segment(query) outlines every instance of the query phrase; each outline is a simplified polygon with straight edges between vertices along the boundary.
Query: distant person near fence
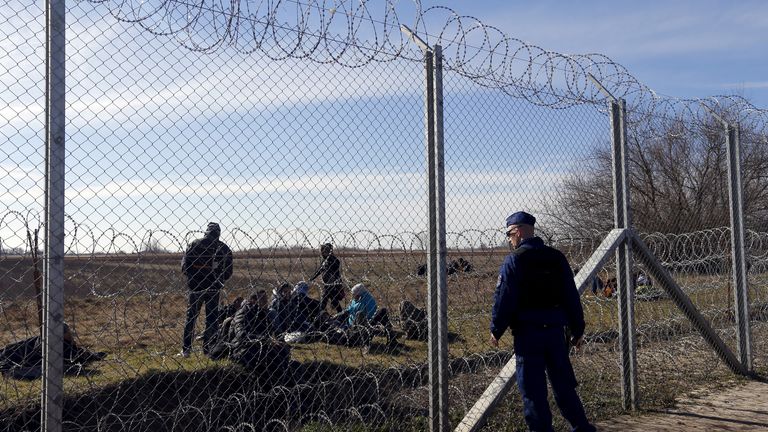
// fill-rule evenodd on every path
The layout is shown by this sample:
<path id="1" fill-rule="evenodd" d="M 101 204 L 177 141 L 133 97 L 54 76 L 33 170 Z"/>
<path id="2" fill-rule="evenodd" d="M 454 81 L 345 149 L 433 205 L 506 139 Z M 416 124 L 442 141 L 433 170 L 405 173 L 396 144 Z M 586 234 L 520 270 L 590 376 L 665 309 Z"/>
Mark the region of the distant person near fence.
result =
<path id="1" fill-rule="evenodd" d="M 509 327 L 513 331 L 516 362 L 517 383 L 523 399 L 524 417 L 529 429 L 537 431 L 552 431 L 552 416 L 548 401 L 546 380 L 548 375 L 556 402 L 563 416 L 571 425 L 573 431 L 595 431 L 586 416 L 580 399 L 576 391 L 577 382 L 568 355 L 569 350 L 564 327 L 568 326 L 572 334 L 571 341 L 577 348 L 581 345 L 585 326 L 582 308 L 569 263 L 561 252 L 545 245 L 542 239 L 534 235 L 535 217 L 525 212 L 515 212 L 506 219 L 507 237 L 514 250 L 507 256 L 500 269 L 492 312 L 490 343 L 497 348 L 499 339 Z"/>
<path id="2" fill-rule="evenodd" d="M 218 223 L 209 223 L 203 238 L 195 240 L 190 244 L 185 253 L 182 262 L 182 272 L 186 276 L 189 291 L 188 306 L 184 330 L 182 350 L 179 356 L 188 357 L 191 351 L 194 334 L 195 324 L 201 308 L 205 304 L 205 326 L 203 342 L 203 350 L 206 354 L 213 344 L 218 328 L 218 310 L 220 291 L 224 284 L 233 275 L 233 262 L 232 253 L 229 247 L 219 239 L 221 231 Z"/>
<path id="3" fill-rule="evenodd" d="M 322 274 L 323 287 L 321 298 L 321 310 L 326 311 L 326 306 L 329 302 L 337 314 L 343 310 L 342 303 L 345 297 L 344 288 L 341 273 L 341 262 L 333 252 L 333 247 L 331 243 L 326 243 L 320 246 L 321 256 L 323 260 L 320 266 L 313 276 L 308 280 L 312 281 Z"/>

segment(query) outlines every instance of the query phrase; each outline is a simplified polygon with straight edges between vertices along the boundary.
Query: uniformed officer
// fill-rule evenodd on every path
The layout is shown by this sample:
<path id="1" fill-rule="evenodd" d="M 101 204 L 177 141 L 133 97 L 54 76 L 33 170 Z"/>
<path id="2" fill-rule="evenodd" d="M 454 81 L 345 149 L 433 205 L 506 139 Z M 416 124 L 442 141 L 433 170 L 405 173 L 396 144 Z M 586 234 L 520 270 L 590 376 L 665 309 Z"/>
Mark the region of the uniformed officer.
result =
<path id="1" fill-rule="evenodd" d="M 189 290 L 189 299 L 183 338 L 183 344 L 180 356 L 188 357 L 191 349 L 195 324 L 201 308 L 205 305 L 206 314 L 203 346 L 206 353 L 213 342 L 218 329 L 218 309 L 220 290 L 233 273 L 233 259 L 231 250 L 227 245 L 219 240 L 221 231 L 218 224 L 211 222 L 207 227 L 204 237 L 196 240 L 191 243 L 185 253 L 182 262 L 182 272 L 186 276 Z"/>
<path id="2" fill-rule="evenodd" d="M 507 237 L 513 250 L 506 258 L 500 269 L 492 312 L 490 344 L 497 347 L 499 339 L 509 327 L 514 335 L 517 381 L 524 402 L 524 417 L 529 429 L 533 431 L 552 431 L 552 415 L 548 405 L 546 377 L 550 380 L 556 402 L 563 416 L 571 425 L 573 431 L 595 431 L 594 427 L 589 423 L 576 390 L 577 382 L 568 355 L 565 326 L 571 330 L 571 343 L 578 348 L 581 344 L 585 326 L 582 308 L 569 263 L 561 252 L 544 244 L 542 239 L 534 235 L 535 217 L 525 212 L 515 212 L 506 219 Z"/>

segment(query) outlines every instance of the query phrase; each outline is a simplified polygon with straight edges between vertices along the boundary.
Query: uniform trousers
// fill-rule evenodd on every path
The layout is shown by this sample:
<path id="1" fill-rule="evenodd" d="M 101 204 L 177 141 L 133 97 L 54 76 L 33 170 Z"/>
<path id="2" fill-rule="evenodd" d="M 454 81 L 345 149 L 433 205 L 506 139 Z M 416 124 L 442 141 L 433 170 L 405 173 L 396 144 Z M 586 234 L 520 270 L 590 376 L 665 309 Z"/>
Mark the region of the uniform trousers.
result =
<path id="1" fill-rule="evenodd" d="M 571 424 L 573 432 L 596 431 L 587 419 L 580 399 L 576 391 L 577 383 L 568 355 L 568 347 L 563 326 L 532 325 L 514 329 L 514 345 L 516 360 L 517 383 L 523 399 L 525 421 L 531 431 L 552 432 L 552 416 L 547 397 L 547 377 L 549 378 L 555 400 L 563 416 Z"/>

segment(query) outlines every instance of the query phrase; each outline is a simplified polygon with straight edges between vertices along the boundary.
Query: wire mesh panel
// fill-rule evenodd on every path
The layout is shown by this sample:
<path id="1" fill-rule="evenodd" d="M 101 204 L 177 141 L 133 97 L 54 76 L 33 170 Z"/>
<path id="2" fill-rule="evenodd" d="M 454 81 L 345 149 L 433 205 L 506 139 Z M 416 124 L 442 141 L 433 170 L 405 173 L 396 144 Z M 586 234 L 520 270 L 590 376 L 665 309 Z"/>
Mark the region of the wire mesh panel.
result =
<path id="1" fill-rule="evenodd" d="M 708 112 L 701 116 L 678 113 L 656 113 L 650 116 L 641 109 L 631 112 L 630 149 L 633 170 L 631 183 L 633 223 L 641 232 L 641 237 L 660 266 L 674 280 L 687 304 L 683 306 L 647 257 L 636 255 L 632 284 L 636 301 L 635 309 L 639 393 L 644 408 L 660 407 L 670 403 L 677 394 L 721 381 L 730 374 L 729 366 L 723 361 L 724 350 L 737 353 L 736 334 L 733 311 L 734 281 L 731 265 L 731 234 L 729 216 L 727 164 L 724 130 Z M 692 317 L 700 317 L 711 330 L 703 331 Z M 717 349 L 713 344 L 716 339 L 725 343 Z"/>
<path id="2" fill-rule="evenodd" d="M 75 354 L 66 360 L 64 430 L 187 430 L 333 428 L 352 423 L 384 428 L 409 411 L 420 415 L 421 402 L 408 391 L 426 384 L 424 322 L 415 311 L 408 339 L 400 329 L 401 303 L 422 304 L 426 286 L 418 271 L 424 259 L 425 179 L 423 64 L 393 57 L 353 68 L 292 58 L 276 60 L 260 53 L 181 48 L 176 37 L 145 32 L 113 5 L 78 3 L 68 9 L 67 92 L 67 139 L 65 319 L 73 339 L 66 342 Z M 41 216 L 42 118 L 22 123 L 22 111 L 8 128 L 3 148 L 4 166 L 17 182 L 4 191 L 3 248 L 3 345 L 32 336 L 37 332 L 33 274 L 25 230 L 38 226 Z M 37 429 L 40 381 L 4 377 L 3 428 Z M 31 112 L 43 97 L 39 81 L 37 87 L 15 84 L 7 102 Z M 217 234 L 214 250 L 199 254 L 195 248 Z M 323 246 L 328 243 L 341 266 L 335 270 Z"/>
<path id="3" fill-rule="evenodd" d="M 768 351 L 762 341 L 765 337 L 768 308 L 766 294 L 768 284 L 765 275 L 767 269 L 766 254 L 766 233 L 767 229 L 764 206 L 758 204 L 765 201 L 765 176 L 760 173 L 765 164 L 767 153 L 765 125 L 760 116 L 748 111 L 735 118 L 730 118 L 732 122 L 738 121 L 744 203 L 745 247 L 750 324 L 752 340 L 752 352 L 755 370 L 762 375 L 768 370 Z"/>
<path id="4" fill-rule="evenodd" d="M 765 310 L 764 117 L 741 98 L 726 98 L 722 105 L 659 99 L 620 66 L 600 55 L 564 56 L 522 43 L 450 9 L 392 2 L 187 2 L 94 0 L 67 3 L 64 318 L 63 350 L 65 371 L 61 426 L 65 430 L 424 430 L 429 423 L 428 304 L 428 210 L 424 59 L 419 47 L 399 29 L 407 19 L 418 36 L 443 48 L 445 174 L 450 418 L 455 424 L 470 408 L 500 368 L 514 355 L 508 335 L 497 350 L 488 345 L 490 311 L 500 265 L 510 250 L 502 222 L 514 210 L 534 213 L 538 236 L 564 253 L 574 271 L 585 265 L 615 224 L 611 124 L 604 98 L 587 72 L 628 102 L 628 168 L 632 227 L 691 304 L 681 312 L 649 256 L 635 256 L 629 289 L 633 290 L 640 393 L 645 408 L 668 406 L 681 392 L 731 375 L 718 352 L 691 319 L 692 311 L 704 317 L 726 350 L 737 351 L 724 131 L 711 112 L 742 125 L 747 263 L 756 368 L 765 370 Z M 13 0 L 2 8 L 0 163 L 0 335 L 1 355 L 0 430 L 39 430 L 43 365 L 40 337 L 45 222 L 45 19 L 42 7 Z M 587 327 L 584 347 L 570 356 L 580 383 L 578 390 L 591 420 L 609 417 L 622 410 L 622 372 L 615 260 L 609 259 L 581 296 Z M 521 396 L 514 390 L 490 419 L 491 429 L 523 428 Z"/>
<path id="5" fill-rule="evenodd" d="M 455 415 L 462 416 L 481 394 L 498 368 L 510 358 L 512 336 L 508 332 L 502 339 L 502 351 L 495 351 L 488 345 L 490 314 L 501 264 L 511 248 L 504 234 L 504 219 L 514 211 L 526 211 L 536 216 L 536 236 L 565 253 L 575 272 L 590 257 L 604 236 L 594 228 L 613 220 L 596 219 L 595 214 L 612 215 L 611 177 L 598 177 L 596 158 L 610 149 L 610 123 L 603 105 L 585 104 L 562 109 L 535 105 L 495 89 L 475 85 L 464 76 L 446 73 L 446 190 L 449 257 L 449 327 L 455 339 L 449 351 L 456 369 L 451 386 L 452 407 Z M 590 290 L 583 299 L 588 336 L 588 348 L 574 360 L 579 378 L 583 381 L 581 394 L 592 418 L 606 415 L 606 406 L 614 412 L 621 410 L 616 398 L 621 392 L 615 365 L 616 359 L 615 337 L 605 341 L 605 335 L 616 333 L 616 305 L 599 292 Z M 599 190 L 606 196 L 581 209 L 593 213 L 573 216 L 574 207 L 582 204 L 578 180 L 584 178 L 607 180 L 607 189 Z M 492 428 L 514 423 L 524 428 L 519 396 L 514 396 L 498 410 L 490 422 Z M 483 367 L 471 366 L 481 358 Z M 476 373 L 465 377 L 466 370 Z"/>
<path id="6" fill-rule="evenodd" d="M 40 381 L 27 382 L 42 375 L 41 329 L 43 317 L 43 255 L 45 230 L 43 213 L 45 184 L 45 42 L 44 7 L 40 4 L 27 5 L 21 2 L 11 2 L 4 5 L 1 16 L 3 45 L 0 49 L 0 89 L 1 117 L 0 130 L 0 273 L 0 347 L 19 353 L 34 352 L 36 368 L 16 368 L 12 373 L 6 373 L 10 368 L 9 359 L 4 356 L 2 363 L 3 373 L 0 379 L 0 410 L 4 411 L 11 406 L 24 406 L 31 401 L 39 402 L 40 396 Z"/>

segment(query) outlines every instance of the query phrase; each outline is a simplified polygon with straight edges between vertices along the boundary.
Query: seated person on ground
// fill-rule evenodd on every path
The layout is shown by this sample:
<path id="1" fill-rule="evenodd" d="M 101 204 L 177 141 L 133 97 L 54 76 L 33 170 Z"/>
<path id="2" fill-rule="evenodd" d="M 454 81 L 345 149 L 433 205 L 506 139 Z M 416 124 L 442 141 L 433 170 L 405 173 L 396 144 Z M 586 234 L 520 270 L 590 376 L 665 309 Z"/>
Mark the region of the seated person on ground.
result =
<path id="1" fill-rule="evenodd" d="M 242 305 L 244 301 L 243 297 L 238 296 L 234 299 L 232 303 L 221 308 L 221 313 L 220 311 L 219 318 L 220 322 L 222 322 L 228 318 L 232 318 Z"/>
<path id="2" fill-rule="evenodd" d="M 236 297 L 232 303 L 222 308 L 218 318 L 220 321 L 218 330 L 211 345 L 216 345 L 219 341 L 224 340 L 228 342 L 230 338 L 229 337 L 230 329 L 232 320 L 236 312 L 240 309 L 243 304 L 244 299 L 241 297 Z M 203 333 L 196 338 L 201 341 L 204 337 Z"/>
<path id="3" fill-rule="evenodd" d="M 332 344 L 352 346 L 360 346 L 369 345 L 374 336 L 385 336 L 389 343 L 394 343 L 401 333 L 393 329 L 388 313 L 387 308 L 378 308 L 376 300 L 364 284 L 356 284 L 351 291 L 352 299 L 345 310 L 330 317 L 324 311 L 319 314 L 312 325 L 313 332 L 300 335 L 286 335 L 286 341 L 293 342 L 314 342 L 321 341 Z"/>
<path id="4" fill-rule="evenodd" d="M 288 331 L 289 307 L 291 299 L 292 286 L 289 283 L 285 282 L 272 291 L 272 296 L 269 307 L 269 314 L 273 329 L 273 334 L 276 335 L 281 334 Z"/>
<path id="5" fill-rule="evenodd" d="M 309 286 L 305 281 L 300 281 L 294 287 L 288 305 L 284 330 L 287 332 L 306 332 L 312 330 L 313 323 L 320 314 L 321 308 L 320 302 L 308 296 Z"/>
<path id="6" fill-rule="evenodd" d="M 462 257 L 461 257 L 456 260 L 450 261 L 447 267 L 447 274 L 450 275 L 461 272 L 466 273 L 474 272 L 474 268 L 471 263 L 466 260 Z"/>
<path id="7" fill-rule="evenodd" d="M 345 310 L 328 318 L 327 315 L 318 317 L 314 327 L 321 332 L 316 334 L 310 340 L 318 339 L 333 344 L 352 346 L 363 346 L 369 344 L 375 332 L 374 323 L 378 321 L 382 324 L 389 321 L 385 309 L 383 317 L 381 313 L 377 313 L 377 303 L 364 284 L 356 284 L 351 291 L 352 299 Z"/>
<path id="8" fill-rule="evenodd" d="M 286 344 L 277 342 L 269 337 L 272 325 L 269 319 L 268 298 L 267 294 L 263 289 L 252 295 L 249 299 L 235 315 L 232 322 L 233 339 L 230 345 L 230 359 L 248 369 L 259 373 L 264 372 L 263 378 L 271 380 L 280 379 L 287 369 L 290 358 L 290 349 Z"/>
<path id="9" fill-rule="evenodd" d="M 367 324 L 373 318 L 377 308 L 377 303 L 364 284 L 360 283 L 352 288 L 351 293 L 352 299 L 344 312 L 334 315 L 333 318 L 339 322 L 342 327 L 349 327 L 353 325 L 358 325 Z"/>
<path id="10" fill-rule="evenodd" d="M 588 280 L 587 286 L 590 287 L 591 291 L 593 295 L 603 295 L 604 288 L 602 280 L 597 273 L 592 279 L 590 283 Z M 580 267 L 575 267 L 572 274 L 577 275 L 581 269 Z"/>
<path id="11" fill-rule="evenodd" d="M 224 333 L 211 350 L 209 356 L 214 359 L 221 359 L 226 357 L 236 349 L 237 345 L 251 340 L 268 337 L 271 327 L 271 323 L 268 315 L 267 302 L 267 295 L 264 290 L 260 290 L 249 297 L 231 319 L 228 323 L 228 331 Z"/>
<path id="12" fill-rule="evenodd" d="M 428 332 L 428 324 L 427 315 L 425 311 L 417 307 L 412 303 L 406 300 L 403 300 L 400 305 L 400 315 L 402 328 L 408 339 L 421 340 L 426 340 Z"/>
<path id="13" fill-rule="evenodd" d="M 236 313 L 232 321 L 233 338 L 232 342 L 236 344 L 240 341 L 260 338 L 268 336 L 271 328 L 268 312 L 268 298 L 265 290 L 260 290 L 250 296 L 248 300 Z"/>
<path id="14" fill-rule="evenodd" d="M 42 338 L 38 335 L 8 345 L 0 349 L 0 372 L 16 378 L 27 379 L 35 379 L 42 376 Z M 103 359 L 108 355 L 104 352 L 93 352 L 77 344 L 74 335 L 67 324 L 63 322 L 63 360 L 66 373 L 78 373 L 80 367 Z"/>

